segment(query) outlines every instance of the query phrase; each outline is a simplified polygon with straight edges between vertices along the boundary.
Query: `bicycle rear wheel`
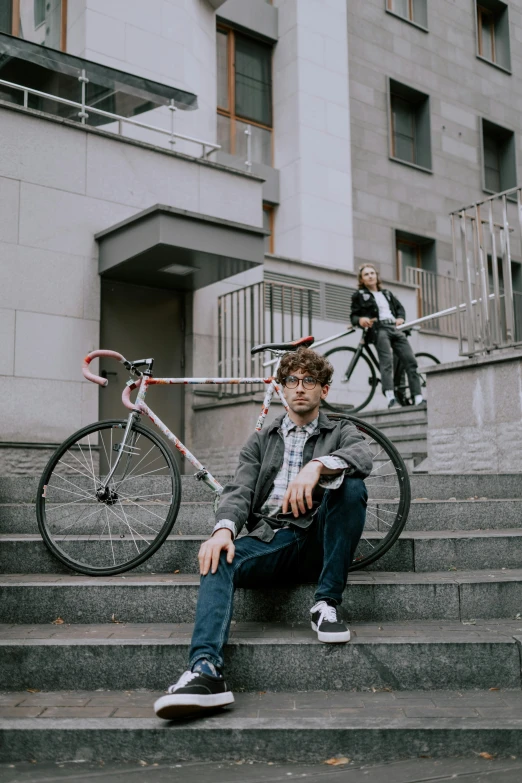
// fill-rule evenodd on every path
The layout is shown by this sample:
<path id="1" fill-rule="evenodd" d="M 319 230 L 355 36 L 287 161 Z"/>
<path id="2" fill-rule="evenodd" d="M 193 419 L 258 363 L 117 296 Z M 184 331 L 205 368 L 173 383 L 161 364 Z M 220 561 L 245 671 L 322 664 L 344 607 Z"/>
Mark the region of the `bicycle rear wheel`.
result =
<path id="1" fill-rule="evenodd" d="M 50 459 L 41 478 L 37 493 L 36 510 L 39 529 L 47 548 L 68 568 L 90 576 L 119 574 L 141 564 L 157 550 L 169 535 L 177 516 L 181 498 L 181 483 L 179 471 L 170 452 L 157 435 L 134 420 L 127 441 L 123 444 L 127 421 L 111 420 L 92 424 L 81 429 L 64 442 Z M 121 452 L 122 456 L 106 490 L 102 489 L 103 482 Z"/>
<path id="2" fill-rule="evenodd" d="M 334 369 L 332 384 L 329 389 L 328 398 L 323 400 L 323 404 L 328 410 L 341 413 L 358 412 L 368 405 L 374 395 L 378 382 L 374 366 L 365 354 L 361 353 L 349 380 L 346 380 L 347 371 L 356 351 L 353 347 L 345 346 L 338 346 L 324 353 L 324 357 L 330 361 Z"/>
<path id="3" fill-rule="evenodd" d="M 401 456 L 393 444 L 375 427 L 351 415 L 333 414 L 328 413 L 328 418 L 334 420 L 346 419 L 352 422 L 364 436 L 372 452 L 374 461 L 372 472 L 365 480 L 368 493 L 367 515 L 364 531 L 353 562 L 349 570 L 353 571 L 365 568 L 374 563 L 386 553 L 397 540 L 407 520 L 411 501 L 411 491 L 408 473 Z"/>

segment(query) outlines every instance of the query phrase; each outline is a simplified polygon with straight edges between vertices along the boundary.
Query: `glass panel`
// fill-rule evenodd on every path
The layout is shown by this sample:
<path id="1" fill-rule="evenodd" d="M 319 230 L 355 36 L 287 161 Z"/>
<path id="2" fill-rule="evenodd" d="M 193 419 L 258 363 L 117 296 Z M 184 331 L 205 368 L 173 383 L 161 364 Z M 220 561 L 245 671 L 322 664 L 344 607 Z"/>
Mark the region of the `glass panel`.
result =
<path id="1" fill-rule="evenodd" d="M 481 22 L 481 31 L 480 52 L 482 56 L 492 61 L 494 60 L 494 28 L 493 15 L 482 9 L 479 9 L 479 14 Z"/>
<path id="2" fill-rule="evenodd" d="M 272 118 L 271 47 L 252 39 L 235 34 L 235 110 L 236 114 L 263 124 L 272 126 Z"/>
<path id="3" fill-rule="evenodd" d="M 4 33 L 11 34 L 12 30 L 12 0 L 0 0 L 0 32 Z"/>
<path id="4" fill-rule="evenodd" d="M 410 18 L 410 0 L 391 0 L 391 10 L 400 15 L 406 18 Z"/>
<path id="5" fill-rule="evenodd" d="M 55 49 L 61 49 L 61 26 L 62 4 L 61 0 L 25 0 L 20 0 L 20 18 L 19 35 L 26 40 Z"/>
<path id="6" fill-rule="evenodd" d="M 251 125 L 251 162 L 260 163 L 270 166 L 272 165 L 272 154 L 271 150 L 272 140 L 272 131 Z M 236 121 L 235 151 L 235 156 L 241 156 L 245 161 L 248 159 L 247 138 L 245 131 L 249 125 L 240 121 Z"/>
<path id="7" fill-rule="evenodd" d="M 218 114 L 217 117 L 217 143 L 221 145 L 222 151 L 231 154 L 231 121 L 228 117 Z"/>
<path id="8" fill-rule="evenodd" d="M 499 143 L 494 137 L 488 135 L 484 135 L 484 155 L 485 177 L 485 187 L 494 192 L 501 192 L 500 164 Z"/>
<path id="9" fill-rule="evenodd" d="M 394 150 L 394 156 L 403 160 L 411 162 L 415 162 L 415 113 L 414 106 L 409 102 L 392 95 L 392 114 Z"/>
<path id="10" fill-rule="evenodd" d="M 229 109 L 228 82 L 228 35 L 225 31 L 217 30 L 217 105 L 222 108 Z"/>

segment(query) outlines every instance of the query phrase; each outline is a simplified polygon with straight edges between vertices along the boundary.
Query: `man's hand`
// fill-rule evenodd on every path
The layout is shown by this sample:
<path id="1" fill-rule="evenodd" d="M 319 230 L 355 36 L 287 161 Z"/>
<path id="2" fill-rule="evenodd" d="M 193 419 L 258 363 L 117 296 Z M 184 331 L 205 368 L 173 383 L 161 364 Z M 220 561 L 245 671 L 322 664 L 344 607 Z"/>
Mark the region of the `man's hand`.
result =
<path id="1" fill-rule="evenodd" d="M 362 317 L 360 318 L 359 319 L 359 325 L 363 328 L 369 328 L 372 326 L 376 319 L 371 319 L 367 317 Z"/>
<path id="2" fill-rule="evenodd" d="M 397 327 L 401 325 L 405 322 L 403 318 L 397 318 L 396 321 L 396 325 Z"/>
<path id="3" fill-rule="evenodd" d="M 295 518 L 306 512 L 306 507 L 311 510 L 313 506 L 312 493 L 320 478 L 323 467 L 322 463 L 317 461 L 312 461 L 303 467 L 295 479 L 289 484 L 283 499 L 282 508 L 282 513 L 287 513 L 290 507 Z"/>
<path id="4" fill-rule="evenodd" d="M 227 551 L 227 563 L 232 563 L 235 553 L 235 546 L 232 539 L 232 532 L 226 528 L 220 528 L 211 537 L 201 545 L 198 556 L 201 575 L 207 575 L 211 568 L 212 574 L 216 573 L 219 563 L 220 555 L 221 551 Z"/>

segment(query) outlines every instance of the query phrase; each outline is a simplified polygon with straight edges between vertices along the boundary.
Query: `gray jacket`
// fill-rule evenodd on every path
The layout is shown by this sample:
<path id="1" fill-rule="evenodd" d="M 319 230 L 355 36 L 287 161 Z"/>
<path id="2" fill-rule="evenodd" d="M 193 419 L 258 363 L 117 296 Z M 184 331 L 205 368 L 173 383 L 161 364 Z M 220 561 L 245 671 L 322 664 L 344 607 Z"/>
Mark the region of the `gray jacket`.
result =
<path id="1" fill-rule="evenodd" d="M 314 508 L 295 519 L 291 513 L 268 517 L 262 515 L 261 510 L 271 491 L 277 474 L 282 466 L 285 446 L 280 427 L 285 414 L 281 414 L 273 423 L 250 437 L 240 453 L 239 464 L 233 480 L 225 485 L 216 513 L 216 522 L 226 519 L 234 522 L 237 536 L 246 523 L 249 535 L 255 536 L 264 541 L 270 541 L 273 537 L 275 530 L 290 523 L 305 529 L 311 524 L 313 516 L 322 499 L 325 490 L 317 485 L 313 493 Z M 369 475 L 372 469 L 372 457 L 370 449 L 363 436 L 349 420 L 331 421 L 320 411 L 317 430 L 306 441 L 303 454 L 303 466 L 316 457 L 331 455 L 341 457 L 350 465 L 345 475 L 363 479 Z"/>

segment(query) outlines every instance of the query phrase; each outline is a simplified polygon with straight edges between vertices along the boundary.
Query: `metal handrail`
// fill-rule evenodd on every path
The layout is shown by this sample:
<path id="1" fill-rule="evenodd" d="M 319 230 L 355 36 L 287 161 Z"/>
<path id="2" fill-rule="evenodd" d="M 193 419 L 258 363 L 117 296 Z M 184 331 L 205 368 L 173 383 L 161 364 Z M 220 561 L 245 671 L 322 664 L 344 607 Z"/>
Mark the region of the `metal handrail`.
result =
<path id="1" fill-rule="evenodd" d="M 99 115 L 118 122 L 118 133 L 122 135 L 122 123 L 127 123 L 134 126 L 153 131 L 169 137 L 171 145 L 175 145 L 175 138 L 197 144 L 202 147 L 202 157 L 206 158 L 210 154 L 221 148 L 221 145 L 206 141 L 180 133 L 174 132 L 173 125 L 174 112 L 176 111 L 173 99 L 168 107 L 171 112 L 171 128 L 168 130 L 119 115 L 87 105 L 85 101 L 85 86 L 88 81 L 83 70 L 81 76 L 77 78 L 81 83 L 82 101 L 78 102 L 1 79 L 0 84 L 4 86 L 22 91 L 24 96 L 24 108 L 28 108 L 28 96 L 33 95 L 79 109 L 78 115 L 82 124 L 86 123 L 90 113 Z"/>

